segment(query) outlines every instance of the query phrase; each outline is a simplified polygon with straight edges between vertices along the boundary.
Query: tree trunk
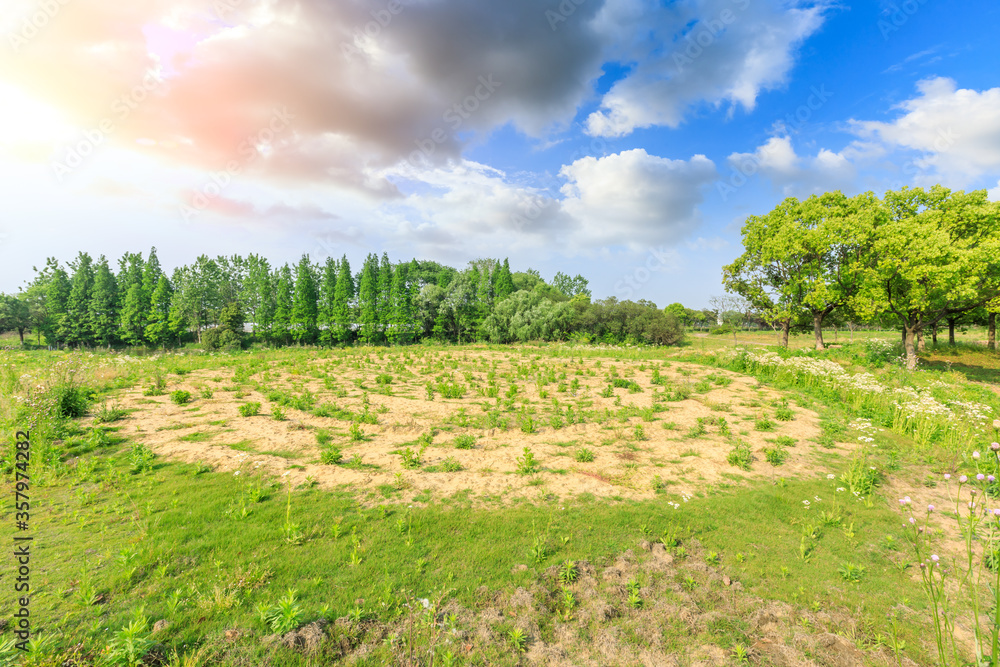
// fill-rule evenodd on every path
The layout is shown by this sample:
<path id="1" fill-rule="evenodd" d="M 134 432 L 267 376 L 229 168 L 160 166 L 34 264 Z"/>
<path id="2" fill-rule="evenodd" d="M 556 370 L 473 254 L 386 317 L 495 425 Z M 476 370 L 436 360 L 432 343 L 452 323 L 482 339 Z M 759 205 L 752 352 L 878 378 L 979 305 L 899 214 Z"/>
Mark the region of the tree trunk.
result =
<path id="1" fill-rule="evenodd" d="M 923 332 L 922 328 L 917 334 L 917 348 L 919 352 L 925 352 L 925 345 Z"/>
<path id="2" fill-rule="evenodd" d="M 813 317 L 815 344 L 815 350 L 825 350 L 822 334 L 822 328 L 823 314 L 814 314 Z"/>
<path id="3" fill-rule="evenodd" d="M 932 338 L 932 342 L 935 347 L 937 346 L 937 325 L 935 324 L 931 329 Z"/>
<path id="4" fill-rule="evenodd" d="M 953 346 L 956 344 L 955 337 L 955 318 L 948 318 L 949 334 L 949 345 Z"/>
<path id="5" fill-rule="evenodd" d="M 781 337 L 781 341 L 782 347 L 787 349 L 789 344 L 790 320 L 787 320 L 782 323 Z"/>
<path id="6" fill-rule="evenodd" d="M 24 329 L 19 329 L 18 331 L 21 345 L 23 346 L 24 344 Z"/>
<path id="7" fill-rule="evenodd" d="M 917 365 L 917 355 L 915 347 L 916 331 L 915 327 L 907 327 L 905 330 L 905 341 L 904 346 L 906 354 L 906 366 L 908 370 L 915 370 Z"/>
<path id="8" fill-rule="evenodd" d="M 906 343 L 907 331 L 905 324 L 902 329 L 902 344 L 905 348 Z"/>
<path id="9" fill-rule="evenodd" d="M 996 325 L 997 313 L 989 313 L 989 321 L 987 347 L 995 351 L 998 350 L 996 339 Z"/>

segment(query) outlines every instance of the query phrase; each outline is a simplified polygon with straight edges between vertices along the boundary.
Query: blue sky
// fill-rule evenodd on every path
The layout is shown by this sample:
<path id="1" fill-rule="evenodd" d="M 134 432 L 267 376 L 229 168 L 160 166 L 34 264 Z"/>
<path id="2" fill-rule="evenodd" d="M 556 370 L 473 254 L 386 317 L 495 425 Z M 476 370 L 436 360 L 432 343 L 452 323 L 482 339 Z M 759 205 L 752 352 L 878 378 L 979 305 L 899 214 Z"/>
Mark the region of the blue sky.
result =
<path id="1" fill-rule="evenodd" d="M 167 267 L 192 261 L 198 254 L 262 253 L 276 263 L 344 254 L 357 263 L 369 252 L 462 265 L 480 256 L 509 257 L 513 268 L 586 275 L 596 297 L 613 296 L 700 307 L 720 292 L 721 267 L 741 252 L 739 229 L 747 215 L 766 213 L 783 198 L 840 189 L 848 193 L 939 183 L 959 189 L 988 189 L 1000 199 L 1000 8 L 993 2 L 858 2 L 734 0 L 591 0 L 480 2 L 469 0 L 220 0 L 216 3 L 155 0 L 136 8 L 107 0 L 16 1 L 0 28 L 0 168 L 5 200 L 0 226 L 0 290 L 12 292 L 50 255 L 67 261 L 79 250 L 111 256 L 155 246 Z"/>

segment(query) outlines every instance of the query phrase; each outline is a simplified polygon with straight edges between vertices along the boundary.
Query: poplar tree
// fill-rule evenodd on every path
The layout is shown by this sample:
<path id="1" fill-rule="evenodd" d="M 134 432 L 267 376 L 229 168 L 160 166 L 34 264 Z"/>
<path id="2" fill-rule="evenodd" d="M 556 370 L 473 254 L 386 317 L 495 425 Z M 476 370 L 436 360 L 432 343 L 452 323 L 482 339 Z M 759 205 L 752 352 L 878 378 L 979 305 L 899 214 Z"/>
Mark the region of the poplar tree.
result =
<path id="1" fill-rule="evenodd" d="M 389 340 L 394 344 L 405 344 L 411 342 L 414 329 L 414 322 L 415 316 L 412 295 L 408 279 L 408 264 L 400 264 L 394 269 L 391 290 L 391 312 L 387 329 Z"/>

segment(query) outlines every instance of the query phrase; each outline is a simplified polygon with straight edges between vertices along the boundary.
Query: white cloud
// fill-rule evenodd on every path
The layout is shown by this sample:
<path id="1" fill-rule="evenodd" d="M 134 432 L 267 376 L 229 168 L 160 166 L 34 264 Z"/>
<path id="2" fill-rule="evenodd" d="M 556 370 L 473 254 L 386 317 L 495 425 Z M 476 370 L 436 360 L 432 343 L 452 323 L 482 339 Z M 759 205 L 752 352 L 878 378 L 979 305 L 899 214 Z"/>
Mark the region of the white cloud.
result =
<path id="1" fill-rule="evenodd" d="M 857 172 L 851 158 L 870 152 L 868 147 L 853 144 L 843 151 L 837 153 L 827 149 L 820 149 L 815 156 L 799 156 L 792 145 L 790 137 L 773 137 L 752 153 L 733 153 L 726 160 L 734 173 L 749 177 L 758 173 L 769 181 L 786 196 L 805 196 L 833 190 L 850 188 L 856 180 Z"/>
<path id="2" fill-rule="evenodd" d="M 917 151 L 918 157 L 913 162 L 920 181 L 939 182 L 958 187 L 964 187 L 987 175 L 991 176 L 1000 171 L 1000 87 L 981 91 L 958 89 L 955 80 L 940 77 L 921 81 L 917 85 L 919 95 L 898 105 L 905 114 L 890 122 L 852 120 L 853 130 L 863 138 L 880 141 L 888 148 Z"/>
<path id="3" fill-rule="evenodd" d="M 565 197 L 562 204 L 565 211 L 574 218 L 579 226 L 570 242 L 580 246 L 612 245 L 627 245 L 634 249 L 654 243 L 675 243 L 691 234 L 700 224 L 699 206 L 703 200 L 702 188 L 717 179 L 715 164 L 703 155 L 695 155 L 689 160 L 672 160 L 648 154 L 644 149 L 635 149 L 601 158 L 585 157 L 562 168 L 560 174 L 570 181 L 561 190 Z"/>
<path id="4" fill-rule="evenodd" d="M 588 134 L 602 136 L 624 136 L 636 129 L 662 125 L 676 128 L 695 105 L 704 102 L 717 106 L 725 102 L 752 111 L 760 92 L 783 85 L 793 64 L 795 48 L 818 29 L 824 20 L 825 2 L 760 3 L 747 0 L 703 0 L 665 5 L 649 0 L 609 0 L 596 20 L 615 40 L 625 39 L 624 35 L 640 35 L 632 42 L 616 46 L 621 61 L 638 63 L 628 76 L 615 84 L 602 100 L 601 109 L 591 114 L 587 121 Z"/>

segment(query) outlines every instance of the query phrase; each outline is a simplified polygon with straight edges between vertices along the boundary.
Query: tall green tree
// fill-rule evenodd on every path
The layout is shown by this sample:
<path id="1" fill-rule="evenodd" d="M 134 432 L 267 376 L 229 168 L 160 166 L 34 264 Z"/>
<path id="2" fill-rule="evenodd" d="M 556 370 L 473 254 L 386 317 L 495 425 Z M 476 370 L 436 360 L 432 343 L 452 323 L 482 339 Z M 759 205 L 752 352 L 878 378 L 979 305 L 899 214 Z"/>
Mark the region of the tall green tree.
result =
<path id="1" fill-rule="evenodd" d="M 392 301 L 393 269 L 386 253 L 383 253 L 378 273 L 377 328 L 379 333 L 377 342 L 385 342 L 388 337 L 388 332 L 392 311 Z"/>
<path id="2" fill-rule="evenodd" d="M 332 257 L 327 257 L 323 266 L 321 280 L 319 288 L 318 315 L 317 323 L 319 330 L 319 341 L 322 345 L 329 346 L 336 343 L 335 323 L 336 319 L 336 301 L 337 275 L 338 269 L 336 260 Z"/>
<path id="3" fill-rule="evenodd" d="M 88 308 L 88 315 L 93 333 L 96 342 L 109 347 L 118 340 L 119 320 L 119 313 L 118 288 L 115 276 L 110 269 L 106 258 L 102 255 L 99 259 L 95 273 L 93 291 Z"/>
<path id="4" fill-rule="evenodd" d="M 513 293 L 515 289 L 509 265 L 509 260 L 505 258 L 503 264 L 498 270 L 494 288 L 495 294 L 495 299 L 497 303 L 501 302 Z"/>
<path id="5" fill-rule="evenodd" d="M 345 254 L 339 262 L 333 309 L 333 324 L 334 340 L 340 344 L 349 344 L 353 338 L 355 318 L 353 304 L 355 297 L 355 285 L 349 262 Z"/>
<path id="6" fill-rule="evenodd" d="M 293 339 L 300 344 L 312 344 L 317 341 L 318 333 L 317 323 L 318 317 L 318 293 L 312 267 L 308 255 L 303 255 L 296 267 L 295 276 L 295 286 L 291 320 L 291 328 Z"/>
<path id="7" fill-rule="evenodd" d="M 415 333 L 415 316 L 410 282 L 408 278 L 409 264 L 400 264 L 394 269 L 391 291 L 391 312 L 388 322 L 387 332 L 389 340 L 394 344 L 406 344 L 412 341 Z"/>
<path id="8" fill-rule="evenodd" d="M 294 301 L 294 281 L 290 267 L 286 262 L 276 273 L 274 277 L 275 287 L 275 312 L 272 339 L 280 345 L 288 344 L 291 338 L 291 324 Z"/>
<path id="9" fill-rule="evenodd" d="M 930 189 L 908 188 L 885 193 L 879 210 L 880 216 L 867 257 L 864 288 L 856 300 L 856 308 L 871 317 L 888 312 L 894 314 L 902 326 L 908 369 L 917 365 L 917 340 L 924 330 L 947 318 L 986 305 L 997 296 L 1000 270 L 1000 204 L 989 201 L 986 191 L 962 192 L 936 186 Z"/>
<path id="10" fill-rule="evenodd" d="M 789 329 L 799 316 L 809 317 L 812 324 L 816 349 L 824 349 L 822 329 L 825 318 L 837 308 L 846 307 L 860 291 L 865 266 L 862 258 L 869 245 L 877 200 L 870 192 L 849 199 L 838 191 L 800 201 L 794 198 L 787 198 L 766 216 L 749 216 L 742 230 L 745 252 L 723 270 L 726 289 L 743 297 L 771 323 L 781 327 L 786 346 Z"/>
<path id="11" fill-rule="evenodd" d="M 379 292 L 379 267 L 377 255 L 369 254 L 364 263 L 359 280 L 358 293 L 359 324 L 358 337 L 361 342 L 369 345 L 377 343 L 380 337 L 379 324 L 379 309 L 380 305 Z"/>
<path id="12" fill-rule="evenodd" d="M 65 314 L 61 318 L 58 327 L 59 336 L 70 345 L 79 346 L 92 344 L 94 340 L 93 331 L 89 315 L 89 307 L 94 284 L 94 274 L 92 258 L 86 253 L 80 252 L 75 260 L 69 264 L 73 272 L 66 304 Z"/>
<path id="13" fill-rule="evenodd" d="M 144 334 L 145 339 L 153 346 L 165 346 L 173 340 L 173 333 L 170 326 L 170 314 L 172 294 L 172 290 L 169 280 L 161 272 L 151 296 L 151 304 L 146 328 Z"/>
<path id="14" fill-rule="evenodd" d="M 0 294 L 0 333 L 8 331 L 16 331 L 19 335 L 20 343 L 24 345 L 24 333 L 30 329 L 31 325 L 30 309 L 27 300 L 22 296 Z"/>

